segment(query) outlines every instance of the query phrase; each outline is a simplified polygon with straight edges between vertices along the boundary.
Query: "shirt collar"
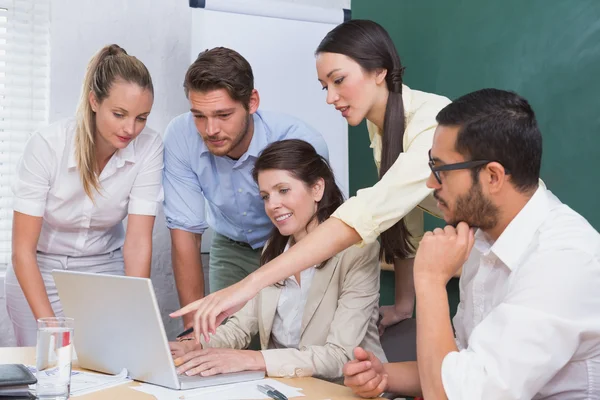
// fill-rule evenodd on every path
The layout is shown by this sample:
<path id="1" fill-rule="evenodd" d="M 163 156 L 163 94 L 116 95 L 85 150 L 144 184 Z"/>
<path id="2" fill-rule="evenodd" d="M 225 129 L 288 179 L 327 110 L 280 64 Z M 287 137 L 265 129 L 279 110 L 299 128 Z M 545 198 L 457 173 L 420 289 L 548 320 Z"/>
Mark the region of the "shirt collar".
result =
<path id="1" fill-rule="evenodd" d="M 239 161 L 241 162 L 245 161 L 249 157 L 258 158 L 259 155 L 269 143 L 268 138 L 268 134 L 267 129 L 265 125 L 260 117 L 261 116 L 257 112 L 252 115 L 253 119 L 253 136 L 251 142 L 247 151 L 242 156 Z"/>
<path id="2" fill-rule="evenodd" d="M 511 222 L 491 247 L 491 250 L 513 273 L 518 266 L 520 259 L 531 244 L 531 242 L 538 229 L 545 220 L 550 210 L 550 206 L 547 189 L 542 183 L 523 208 Z M 482 236 L 478 233 L 478 239 Z"/>
<path id="3" fill-rule="evenodd" d="M 482 254 L 487 254 L 494 243 L 493 241 L 489 239 L 487 235 L 480 229 L 479 229 L 475 232 L 474 239 L 475 239 L 474 248 L 480 252 Z"/>
<path id="4" fill-rule="evenodd" d="M 292 241 L 292 237 L 290 236 L 282 253 L 284 253 L 289 250 Z M 289 278 L 285 278 L 277 282 L 278 285 L 284 285 L 286 280 L 290 278 L 288 277 Z"/>
<path id="5" fill-rule="evenodd" d="M 408 118 L 411 113 L 412 99 L 412 90 L 407 86 L 403 84 L 402 87 L 402 96 L 404 109 L 405 119 L 408 123 L 409 118 Z M 367 120 L 367 123 L 371 123 L 377 129 L 369 130 L 368 131 L 371 144 L 371 148 L 373 145 L 375 134 L 383 135 L 383 132 L 372 122 Z"/>
<path id="6" fill-rule="evenodd" d="M 135 163 L 136 161 L 135 153 L 135 149 L 134 145 L 135 141 L 131 141 L 128 146 L 123 149 L 117 151 L 114 156 L 116 160 L 117 164 L 117 168 L 122 167 L 126 162 Z"/>
<path id="7" fill-rule="evenodd" d="M 76 157 L 75 152 L 76 154 L 75 143 L 75 138 L 73 137 L 72 141 L 71 146 L 68 163 L 68 167 L 69 169 L 74 168 L 77 166 Z"/>
<path id="8" fill-rule="evenodd" d="M 283 253 L 284 253 L 289 250 L 293 243 L 293 238 L 294 237 L 290 236 L 283 251 Z M 289 280 L 293 277 L 291 276 L 288 277 L 283 279 L 276 283 L 283 286 L 285 283 L 285 281 Z M 316 265 L 315 265 L 312 267 L 301 271 L 301 276 L 303 272 L 316 267 Z"/>
<path id="9" fill-rule="evenodd" d="M 113 156 L 115 160 L 117 168 L 121 167 L 127 162 L 134 163 L 136 162 L 134 142 L 135 143 L 134 139 L 126 148 L 117 150 Z M 71 150 L 69 155 L 68 166 L 69 169 L 77 167 L 75 140 L 74 135 L 71 145 Z"/>

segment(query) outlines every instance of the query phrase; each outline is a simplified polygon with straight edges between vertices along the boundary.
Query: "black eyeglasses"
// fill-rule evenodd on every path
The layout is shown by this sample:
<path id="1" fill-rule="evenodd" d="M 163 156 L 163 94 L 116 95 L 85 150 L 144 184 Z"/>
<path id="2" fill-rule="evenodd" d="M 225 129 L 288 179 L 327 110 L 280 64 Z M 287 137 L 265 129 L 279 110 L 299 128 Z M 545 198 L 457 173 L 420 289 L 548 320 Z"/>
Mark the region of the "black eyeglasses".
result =
<path id="1" fill-rule="evenodd" d="M 442 184 L 441 176 L 440 176 L 439 172 L 444 171 L 458 170 L 465 169 L 471 169 L 493 162 L 488 160 L 476 160 L 457 163 L 451 164 L 447 164 L 439 166 L 434 166 L 434 161 L 431 156 L 431 150 L 429 150 L 429 166 L 432 172 L 439 184 Z M 507 169 L 504 173 L 508 174 Z"/>

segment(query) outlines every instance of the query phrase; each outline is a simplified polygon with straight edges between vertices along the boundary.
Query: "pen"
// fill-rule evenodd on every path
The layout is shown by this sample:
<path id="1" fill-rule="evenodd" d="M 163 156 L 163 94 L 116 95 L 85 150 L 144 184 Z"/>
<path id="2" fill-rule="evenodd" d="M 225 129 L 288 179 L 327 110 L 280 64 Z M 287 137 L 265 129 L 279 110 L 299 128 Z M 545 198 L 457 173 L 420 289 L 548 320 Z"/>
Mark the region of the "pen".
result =
<path id="1" fill-rule="evenodd" d="M 191 327 L 187 329 L 178 335 L 177 334 L 176 338 L 180 338 L 181 337 L 189 334 L 193 332 L 194 331 L 193 327 Z"/>
<path id="2" fill-rule="evenodd" d="M 265 384 L 264 386 L 270 391 L 274 393 L 274 395 L 278 397 L 281 400 L 288 400 L 288 398 L 282 393 L 271 386 Z"/>
<path id="3" fill-rule="evenodd" d="M 288 400 L 287 397 L 280 392 L 268 385 L 257 385 L 257 388 L 263 393 L 275 400 Z"/>

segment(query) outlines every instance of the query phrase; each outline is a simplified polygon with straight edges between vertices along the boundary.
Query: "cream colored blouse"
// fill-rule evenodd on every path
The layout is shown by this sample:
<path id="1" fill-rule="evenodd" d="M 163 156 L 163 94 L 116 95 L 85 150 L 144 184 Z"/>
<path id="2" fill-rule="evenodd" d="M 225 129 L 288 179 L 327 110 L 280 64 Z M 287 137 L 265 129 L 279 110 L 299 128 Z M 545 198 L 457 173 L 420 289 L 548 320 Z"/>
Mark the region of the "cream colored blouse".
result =
<path id="1" fill-rule="evenodd" d="M 412 242 L 416 248 L 424 233 L 423 218 L 423 210 L 440 217 L 442 213 L 437 209 L 435 200 L 432 195 L 433 191 L 425 186 L 431 171 L 428 164 L 428 152 L 432 145 L 434 132 L 437 126 L 436 114 L 450 102 L 448 98 L 434 94 L 413 90 L 403 85 L 403 99 L 405 110 L 406 126 L 403 139 L 403 151 L 382 179 L 371 187 L 359 190 L 356 196 L 352 197 L 336 210 L 333 215 L 355 229 L 366 244 L 376 240 L 379 235 L 403 218 L 413 238 Z M 382 133 L 374 123 L 366 121 L 376 166 L 380 168 L 382 144 Z"/>

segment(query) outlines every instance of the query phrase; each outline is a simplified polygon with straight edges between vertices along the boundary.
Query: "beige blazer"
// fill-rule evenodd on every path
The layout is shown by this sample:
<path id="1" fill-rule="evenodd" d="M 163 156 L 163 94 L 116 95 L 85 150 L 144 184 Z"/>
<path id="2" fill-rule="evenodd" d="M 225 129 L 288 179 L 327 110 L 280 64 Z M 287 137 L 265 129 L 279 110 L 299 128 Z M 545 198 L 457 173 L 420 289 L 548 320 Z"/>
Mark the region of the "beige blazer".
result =
<path id="1" fill-rule="evenodd" d="M 278 303 L 281 287 L 271 286 L 264 289 L 240 311 L 229 318 L 227 322 L 219 327 L 208 344 L 202 339 L 203 346 L 243 349 L 248 346 L 254 334 L 259 333 L 261 346 L 268 375 L 276 377 L 292 377 L 315 376 L 333 381 L 343 377 L 342 369 L 345 363 L 353 359 L 353 348 L 360 346 L 373 353 L 385 363 L 386 359 L 380 343 L 377 326 L 379 293 L 380 289 L 378 259 L 379 245 L 376 241 L 363 247 L 353 246 L 339 253 L 328 261 L 322 268 L 316 270 L 311 285 L 302 320 L 299 349 L 289 348 L 274 349 L 271 337 L 271 331 Z"/>

